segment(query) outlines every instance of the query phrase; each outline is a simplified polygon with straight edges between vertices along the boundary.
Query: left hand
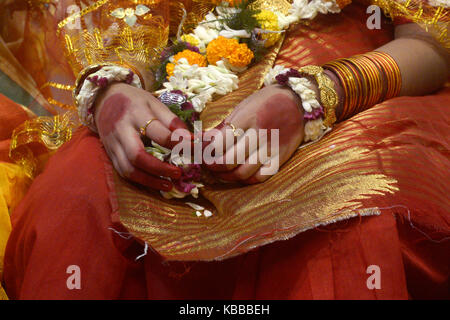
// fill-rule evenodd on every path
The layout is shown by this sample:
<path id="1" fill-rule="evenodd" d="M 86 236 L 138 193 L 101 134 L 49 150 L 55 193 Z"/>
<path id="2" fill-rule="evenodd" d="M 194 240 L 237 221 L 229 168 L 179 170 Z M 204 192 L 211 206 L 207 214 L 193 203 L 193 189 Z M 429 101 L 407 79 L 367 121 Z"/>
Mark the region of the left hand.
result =
<path id="1" fill-rule="evenodd" d="M 214 137 L 213 141 L 207 146 L 208 150 L 216 150 L 215 163 L 205 166 L 216 173 L 219 178 L 226 181 L 239 181 L 250 184 L 262 182 L 271 177 L 275 172 L 268 174 L 262 169 L 270 167 L 270 163 L 263 164 L 259 156 L 257 162 L 249 160 L 250 155 L 257 156 L 259 149 L 266 154 L 261 148 L 267 147 L 267 155 L 272 159 L 278 156 L 280 166 L 288 160 L 304 139 L 304 124 L 300 98 L 288 88 L 277 85 L 273 85 L 264 88 L 250 96 L 239 104 L 234 110 L 216 129 L 205 132 L 204 136 L 208 142 Z M 267 129 L 267 139 L 258 139 L 257 144 L 252 147 L 244 138 L 250 133 L 249 129 L 254 129 L 258 136 L 259 129 Z M 237 129 L 242 129 L 245 133 L 235 138 L 233 145 L 226 146 L 226 130 L 230 132 L 232 128 L 231 124 Z M 271 148 L 271 129 L 279 129 L 279 148 Z M 237 158 L 245 153 L 245 163 L 238 164 Z M 233 163 L 226 163 L 225 159 L 234 159 Z M 221 156 L 223 165 L 218 163 Z"/>

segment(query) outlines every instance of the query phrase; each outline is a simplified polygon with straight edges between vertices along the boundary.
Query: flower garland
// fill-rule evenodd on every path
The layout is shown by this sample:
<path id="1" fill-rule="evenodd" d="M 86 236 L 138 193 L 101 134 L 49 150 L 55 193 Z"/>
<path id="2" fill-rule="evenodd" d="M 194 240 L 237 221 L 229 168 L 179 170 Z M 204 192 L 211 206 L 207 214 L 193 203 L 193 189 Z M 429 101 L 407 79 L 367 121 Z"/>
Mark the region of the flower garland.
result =
<path id="1" fill-rule="evenodd" d="M 206 15 L 204 19 L 191 33 L 182 35 L 168 48 L 162 53 L 161 64 L 157 70 L 156 75 L 158 85 L 163 87 L 156 94 L 178 90 L 183 92 L 193 104 L 195 111 L 200 113 L 208 102 L 212 101 L 214 94 L 224 95 L 238 88 L 238 73 L 245 71 L 257 58 L 258 54 L 264 49 L 274 45 L 289 26 L 302 20 L 313 20 L 318 14 L 337 13 L 341 10 L 335 0 L 294 0 L 287 15 L 269 10 L 256 10 L 251 7 L 251 1 L 228 0 L 222 2 L 211 12 Z"/>
<path id="2" fill-rule="evenodd" d="M 213 100 L 214 95 L 225 95 L 238 88 L 238 75 L 259 59 L 266 50 L 278 41 L 289 26 L 303 20 L 313 20 L 318 14 L 339 13 L 340 8 L 336 0 L 294 0 L 287 14 L 268 10 L 253 9 L 252 1 L 238 0 L 214 1 L 217 5 L 191 33 L 179 35 L 172 45 L 164 50 L 161 55 L 161 63 L 155 71 L 160 100 L 191 127 L 208 102 Z M 200 183 L 194 181 L 200 177 L 196 172 L 200 168 L 195 168 L 170 158 L 170 152 L 154 146 L 148 151 L 155 156 L 180 166 L 187 172 L 181 182 L 174 182 L 174 190 L 162 194 L 166 198 L 182 198 L 188 195 L 197 196 Z M 317 139 L 317 133 L 322 131 L 323 126 L 319 116 L 323 115 L 323 110 L 311 92 L 312 84 L 297 78 L 290 78 L 291 87 L 301 89 L 304 110 L 308 112 L 309 119 L 306 134 L 309 140 Z M 273 79 L 285 68 L 277 66 L 271 73 Z"/>

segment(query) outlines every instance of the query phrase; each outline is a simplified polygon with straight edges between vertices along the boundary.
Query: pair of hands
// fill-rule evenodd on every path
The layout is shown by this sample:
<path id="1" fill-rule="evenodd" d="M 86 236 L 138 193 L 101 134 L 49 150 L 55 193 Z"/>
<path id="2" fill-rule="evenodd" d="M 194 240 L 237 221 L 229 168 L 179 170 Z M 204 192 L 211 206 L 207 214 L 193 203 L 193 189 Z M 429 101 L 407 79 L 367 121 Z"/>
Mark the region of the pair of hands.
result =
<path id="1" fill-rule="evenodd" d="M 262 182 L 271 177 L 263 169 L 268 163 L 249 161 L 251 155 L 258 152 L 262 148 L 267 148 L 270 157 L 277 157 L 280 166 L 287 161 L 304 138 L 303 115 L 299 108 L 300 100 L 291 90 L 278 86 L 268 86 L 242 101 L 217 129 L 203 134 L 210 142 L 210 147 L 216 151 L 216 159 L 227 158 L 236 159 L 239 153 L 245 153 L 245 163 L 239 164 L 235 161 L 229 165 L 219 161 L 205 166 L 212 171 L 221 179 L 227 181 L 239 181 L 251 184 Z M 171 133 L 177 129 L 184 129 L 183 139 L 193 139 L 185 124 L 163 104 L 150 93 L 123 83 L 118 83 L 110 86 L 96 101 L 95 120 L 101 141 L 116 170 L 123 177 L 140 184 L 157 190 L 170 191 L 174 185 L 166 177 L 177 179 L 181 177 L 181 169 L 159 160 L 145 152 L 139 131 L 150 119 L 154 119 L 146 129 L 146 136 L 164 147 L 171 148 L 179 141 L 171 141 Z M 236 138 L 231 147 L 225 143 L 227 129 L 231 130 L 230 123 L 245 132 L 249 129 L 268 129 L 279 129 L 279 148 L 270 148 L 270 136 L 265 144 L 262 140 L 251 148 L 249 143 L 245 143 L 245 134 Z"/>

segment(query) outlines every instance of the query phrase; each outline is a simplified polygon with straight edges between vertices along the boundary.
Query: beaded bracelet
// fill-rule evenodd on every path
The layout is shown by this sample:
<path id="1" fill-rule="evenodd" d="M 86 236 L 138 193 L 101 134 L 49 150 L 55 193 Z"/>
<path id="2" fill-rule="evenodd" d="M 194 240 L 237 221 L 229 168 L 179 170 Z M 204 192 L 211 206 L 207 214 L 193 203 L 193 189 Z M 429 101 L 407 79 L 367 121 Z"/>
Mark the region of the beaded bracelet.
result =
<path id="1" fill-rule="evenodd" d="M 96 131 L 94 120 L 94 113 L 93 108 L 95 100 L 98 94 L 110 84 L 114 82 L 124 82 L 138 88 L 142 88 L 142 83 L 139 76 L 130 69 L 115 65 L 97 65 L 95 66 L 91 66 L 83 71 L 84 79 L 80 77 L 73 93 L 74 98 L 78 111 L 80 121 L 83 125 L 88 126 L 91 130 Z M 85 76 L 90 70 L 91 72 L 89 75 Z"/>

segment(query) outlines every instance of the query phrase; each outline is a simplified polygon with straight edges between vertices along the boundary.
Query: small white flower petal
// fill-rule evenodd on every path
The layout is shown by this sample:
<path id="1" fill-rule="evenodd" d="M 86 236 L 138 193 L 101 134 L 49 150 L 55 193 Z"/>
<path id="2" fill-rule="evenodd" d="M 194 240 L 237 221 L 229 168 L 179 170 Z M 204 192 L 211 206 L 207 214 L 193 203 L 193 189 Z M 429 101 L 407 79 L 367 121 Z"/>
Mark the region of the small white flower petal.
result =
<path id="1" fill-rule="evenodd" d="M 124 20 L 130 27 L 134 26 L 137 20 L 137 17 L 134 15 L 130 16 L 126 16 L 124 19 Z"/>
<path id="2" fill-rule="evenodd" d="M 141 4 L 137 6 L 136 7 L 135 14 L 139 16 L 141 16 L 149 12 L 150 10 L 151 9 L 146 6 Z"/>
<path id="3" fill-rule="evenodd" d="M 121 19 L 123 19 L 125 16 L 125 10 L 122 8 L 118 8 L 114 10 L 110 13 L 110 14 L 115 17 Z"/>
<path id="4" fill-rule="evenodd" d="M 187 206 L 188 205 L 195 210 L 204 210 L 205 208 L 197 204 L 189 202 L 186 202 Z"/>
<path id="5" fill-rule="evenodd" d="M 135 15 L 135 10 L 131 8 L 127 8 L 126 10 L 125 8 L 125 15 L 130 17 Z"/>
<path id="6" fill-rule="evenodd" d="M 212 212 L 208 210 L 205 210 L 203 213 L 205 217 L 209 217 L 212 216 Z"/>

